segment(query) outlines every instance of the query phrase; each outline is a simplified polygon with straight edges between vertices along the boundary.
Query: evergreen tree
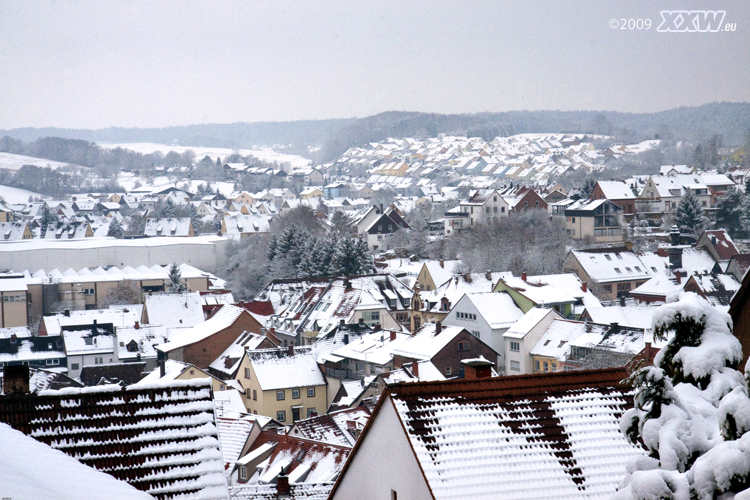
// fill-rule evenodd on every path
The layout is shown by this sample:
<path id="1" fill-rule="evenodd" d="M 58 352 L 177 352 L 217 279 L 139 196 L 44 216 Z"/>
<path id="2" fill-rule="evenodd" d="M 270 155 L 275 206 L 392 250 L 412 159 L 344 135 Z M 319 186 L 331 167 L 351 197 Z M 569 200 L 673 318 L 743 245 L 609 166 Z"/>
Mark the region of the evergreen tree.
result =
<path id="1" fill-rule="evenodd" d="M 177 216 L 178 210 L 171 197 L 168 197 L 161 207 L 157 208 L 158 217 L 165 218 L 173 218 Z"/>
<path id="2" fill-rule="evenodd" d="M 182 280 L 181 273 L 177 265 L 174 262 L 170 267 L 168 276 L 169 280 L 166 284 L 166 291 L 169 293 L 183 293 L 188 291 L 188 288 L 184 281 Z"/>
<path id="3" fill-rule="evenodd" d="M 194 231 L 196 235 L 199 233 L 202 226 L 201 221 L 201 217 L 198 213 L 196 206 L 192 203 L 188 203 L 185 210 L 185 216 L 190 218 L 193 226 Z"/>
<path id="4" fill-rule="evenodd" d="M 693 163 L 696 168 L 702 169 L 705 165 L 705 156 L 703 147 L 700 143 L 695 149 L 693 155 Z"/>
<path id="5" fill-rule="evenodd" d="M 703 213 L 703 209 L 697 197 L 688 189 L 686 193 L 681 199 L 676 208 L 674 215 L 674 222 L 681 230 L 696 234 L 701 230 L 705 221 Z"/>
<path id="6" fill-rule="evenodd" d="M 649 457 L 639 457 L 630 463 L 622 486 L 613 499 L 699 499 L 734 498 L 733 493 L 750 490 L 750 401 L 747 384 L 737 369 L 742 359 L 741 345 L 731 332 L 731 317 L 694 293 L 682 293 L 678 302 L 668 303 L 653 314 L 655 339 L 670 340 L 654 359 L 654 366 L 639 369 L 631 378 L 635 388 L 634 408 L 626 412 L 621 419 L 621 430 L 635 446 L 645 445 Z"/>
<path id="7" fill-rule="evenodd" d="M 374 272 L 375 269 L 372 255 L 369 250 L 366 240 L 362 238 L 355 238 L 355 257 L 358 268 L 356 274 L 368 274 Z"/>
<path id="8" fill-rule="evenodd" d="M 749 175 L 746 179 L 744 184 L 745 188 L 745 194 L 750 194 L 750 177 Z"/>
<path id="9" fill-rule="evenodd" d="M 733 237 L 740 237 L 744 236 L 743 225 L 743 216 L 746 206 L 746 196 L 736 188 L 733 187 L 728 190 L 726 194 L 717 200 L 714 213 L 715 228 L 720 229 L 725 229 Z"/>
<path id="10" fill-rule="evenodd" d="M 584 181 L 579 190 L 579 195 L 580 199 L 585 199 L 589 198 L 589 197 L 596 186 L 597 181 L 592 177 L 587 177 Z"/>
<path id="11" fill-rule="evenodd" d="M 50 210 L 46 203 L 42 206 L 42 212 L 40 222 L 41 234 L 42 238 L 46 232 L 49 225 L 57 224 L 58 220 L 57 216 Z"/>
<path id="12" fill-rule="evenodd" d="M 278 241 L 276 235 L 272 235 L 269 241 L 267 252 L 267 260 L 272 261 L 274 260 L 277 254 L 277 247 Z"/>
<path id="13" fill-rule="evenodd" d="M 107 234 L 107 236 L 114 237 L 118 239 L 123 238 L 124 234 L 124 230 L 119 220 L 112 216 L 110 223 Z"/>

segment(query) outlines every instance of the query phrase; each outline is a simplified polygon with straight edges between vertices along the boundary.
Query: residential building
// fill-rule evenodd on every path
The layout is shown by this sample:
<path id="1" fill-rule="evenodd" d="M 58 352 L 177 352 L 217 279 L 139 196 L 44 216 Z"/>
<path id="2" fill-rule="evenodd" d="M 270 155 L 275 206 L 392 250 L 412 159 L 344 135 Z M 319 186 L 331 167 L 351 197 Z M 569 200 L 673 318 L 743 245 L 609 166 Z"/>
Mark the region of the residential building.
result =
<path id="1" fill-rule="evenodd" d="M 517 375 L 533 373 L 533 361 L 530 355 L 531 350 L 554 320 L 562 317 L 552 309 L 543 309 L 534 307 L 530 310 L 502 335 L 505 341 L 504 353 L 505 365 L 505 375 Z"/>
<path id="2" fill-rule="evenodd" d="M 144 231 L 144 235 L 152 237 L 160 236 L 175 237 L 193 237 L 195 234 L 192 222 L 189 217 L 182 217 L 178 218 L 151 218 L 147 219 Z"/>
<path id="3" fill-rule="evenodd" d="M 17 222 L 0 222 L 0 242 L 5 241 L 13 241 L 28 240 L 34 238 L 27 223 L 23 221 Z"/>
<path id="4" fill-rule="evenodd" d="M 244 389 L 244 403 L 250 413 L 267 416 L 283 424 L 287 425 L 322 412 L 327 408 L 326 380 L 309 347 L 296 347 L 290 346 L 287 348 L 246 351 L 238 370 L 236 378 Z"/>
<path id="5" fill-rule="evenodd" d="M 605 199 L 611 201 L 622 209 L 622 213 L 630 215 L 635 214 L 635 203 L 636 195 L 628 184 L 624 181 L 603 181 L 599 180 L 589 196 L 589 200 L 596 200 Z"/>
<path id="6" fill-rule="evenodd" d="M 593 201 L 589 200 L 580 200 L 564 206 L 564 211 L 566 232 L 572 239 L 581 240 L 589 240 L 595 243 L 606 243 L 619 242 L 623 240 L 623 231 L 622 208 L 606 198 Z"/>
<path id="7" fill-rule="evenodd" d="M 605 498 L 615 493 L 626 472 L 625 463 L 645 454 L 639 446 L 630 444 L 620 431 L 619 418 L 633 404 L 621 382 L 628 375 L 622 368 L 582 372 L 532 375 L 471 380 L 429 382 L 389 386 L 381 397 L 368 424 L 351 453 L 329 496 L 331 500 L 399 498 L 421 500 L 446 499 L 459 500 L 516 497 L 543 499 L 576 498 L 581 495 L 581 485 Z"/>
<path id="8" fill-rule="evenodd" d="M 12 273 L 0 274 L 0 328 L 20 327 L 29 325 L 29 311 L 30 307 L 29 300 L 28 288 L 23 275 Z"/>
<path id="9" fill-rule="evenodd" d="M 652 265 L 648 265 L 637 255 L 624 247 L 619 248 L 606 248 L 583 250 L 571 250 L 566 257 L 563 266 L 563 272 L 574 272 L 600 300 L 612 300 L 626 295 L 632 290 L 640 286 L 664 269 Z M 659 265 L 664 266 L 663 261 Z"/>

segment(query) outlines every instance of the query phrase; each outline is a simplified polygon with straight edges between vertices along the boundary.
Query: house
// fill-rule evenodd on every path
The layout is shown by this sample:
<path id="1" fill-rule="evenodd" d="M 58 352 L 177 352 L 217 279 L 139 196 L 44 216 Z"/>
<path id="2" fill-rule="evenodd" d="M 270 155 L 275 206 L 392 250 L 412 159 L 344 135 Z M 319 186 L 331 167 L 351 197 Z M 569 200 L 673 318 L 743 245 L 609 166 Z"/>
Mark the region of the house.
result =
<path id="1" fill-rule="evenodd" d="M 299 186 L 322 185 L 324 181 L 324 175 L 320 170 L 310 167 L 306 167 L 293 170 L 287 175 L 291 178 L 293 183 Z"/>
<path id="2" fill-rule="evenodd" d="M 259 425 L 255 424 L 240 457 L 231 469 L 232 495 L 237 498 L 272 500 L 281 499 L 326 499 L 352 448 L 280 434 L 274 430 L 259 430 Z"/>
<path id="3" fill-rule="evenodd" d="M 21 221 L 17 222 L 0 222 L 0 242 L 5 241 L 16 241 L 32 239 L 33 236 L 26 222 Z"/>
<path id="4" fill-rule="evenodd" d="M 591 498 L 607 498 L 614 493 L 626 473 L 625 464 L 631 459 L 645 454 L 640 448 L 629 443 L 620 431 L 619 418 L 633 404 L 628 388 L 620 384 L 627 374 L 623 369 L 611 369 L 469 380 L 454 380 L 390 385 L 381 397 L 366 427 L 352 451 L 329 496 L 333 500 L 357 498 L 362 499 L 405 498 L 418 500 L 524 498 L 547 499 L 580 498 L 582 484 Z"/>
<path id="5" fill-rule="evenodd" d="M 234 239 L 247 238 L 253 236 L 259 237 L 262 236 L 268 236 L 270 232 L 271 217 L 266 215 L 233 215 L 224 217 L 221 222 L 221 230 L 222 234 Z"/>
<path id="6" fill-rule="evenodd" d="M 590 200 L 596 200 L 605 199 L 612 202 L 621 208 L 624 214 L 635 214 L 635 203 L 636 195 L 627 183 L 623 181 L 597 181 L 597 182 L 589 197 Z"/>
<path id="7" fill-rule="evenodd" d="M 177 218 L 147 218 L 146 225 L 144 231 L 144 235 L 152 237 L 162 236 L 175 237 L 191 237 L 195 236 L 193 225 L 190 217 L 181 217 Z"/>
<path id="8" fill-rule="evenodd" d="M 487 272 L 489 273 L 473 273 L 453 276 L 433 290 L 429 291 L 421 291 L 417 284 L 411 300 L 411 306 L 410 331 L 414 332 L 423 325 L 430 322 L 443 321 L 453 306 L 465 293 L 478 292 L 491 292 L 496 281 L 503 276 L 511 274 L 506 272 L 498 273 Z"/>
<path id="9" fill-rule="evenodd" d="M 415 282 L 415 284 L 419 285 L 419 289 L 425 291 L 433 291 L 453 277 L 453 269 L 456 265 L 460 264 L 460 260 L 452 260 L 448 261 L 440 260 L 430 260 L 423 263 Z"/>
<path id="10" fill-rule="evenodd" d="M 246 351 L 240 364 L 236 379 L 244 389 L 244 403 L 250 413 L 267 416 L 285 425 L 323 412 L 327 407 L 326 380 L 310 348 L 289 346 L 288 348 L 280 348 Z"/>
<path id="11" fill-rule="evenodd" d="M 298 438 L 324 442 L 340 446 L 353 447 L 370 417 L 370 412 L 365 405 L 358 407 L 330 412 L 330 413 L 296 421 L 286 434 Z"/>
<path id="12" fill-rule="evenodd" d="M 32 336 L 28 328 L 9 328 L 0 330 L 0 369 L 5 370 L 8 366 L 23 365 L 38 369 L 55 369 L 66 371 L 67 365 L 67 359 L 61 336 L 40 337 Z"/>
<path id="13" fill-rule="evenodd" d="M 511 208 L 507 201 L 495 189 L 480 189 L 472 193 L 467 200 L 461 201 L 459 205 L 460 211 L 468 214 L 468 227 L 472 227 L 476 224 L 486 223 L 502 217 L 508 217 Z"/>
<path id="14" fill-rule="evenodd" d="M 742 279 L 740 288 L 733 296 L 730 303 L 729 312 L 733 321 L 733 334 L 740 342 L 742 346 L 743 358 L 743 367 L 750 356 L 750 303 L 748 299 L 750 299 L 750 273 L 746 273 Z"/>
<path id="15" fill-rule="evenodd" d="M 543 309 L 534 307 L 530 310 L 502 335 L 506 344 L 504 348 L 505 370 L 506 375 L 516 375 L 533 373 L 533 366 L 530 351 L 555 319 L 562 318 L 554 309 Z"/>
<path id="16" fill-rule="evenodd" d="M 625 295 L 630 291 L 640 286 L 664 269 L 653 266 L 647 266 L 638 255 L 624 247 L 581 250 L 571 250 L 566 257 L 563 264 L 563 272 L 574 272 L 600 300 L 612 300 Z"/>
<path id="17" fill-rule="evenodd" d="M 410 229 L 410 227 L 403 217 L 399 210 L 392 205 L 384 210 L 373 207 L 359 222 L 355 221 L 358 234 L 362 237 L 366 239 L 369 248 L 373 251 L 387 249 L 387 242 L 385 241 L 390 234 L 394 233 L 400 229 Z"/>
<path id="18" fill-rule="evenodd" d="M 147 374 L 138 381 L 129 386 L 134 388 L 141 387 L 150 387 L 168 384 L 174 381 L 189 381 L 197 379 L 205 379 L 210 381 L 213 393 L 224 392 L 228 390 L 227 382 L 212 375 L 205 370 L 199 368 L 189 363 L 185 363 L 169 359 L 164 361 L 164 365 Z"/>
<path id="19" fill-rule="evenodd" d="M 519 185 L 515 186 L 510 186 L 498 192 L 508 205 L 510 212 L 517 213 L 532 209 L 537 209 L 548 210 L 548 204 L 535 190 L 528 187 Z"/>
<path id="20" fill-rule="evenodd" d="M 59 222 L 48 225 L 43 237 L 45 239 L 62 239 L 64 240 L 89 238 L 94 236 L 90 223 L 86 221 L 69 221 L 67 222 Z"/>
<path id="21" fill-rule="evenodd" d="M 208 380 L 175 381 L 159 386 L 137 388 L 108 385 L 78 389 L 72 388 L 32 395 L 22 393 L 0 396 L 0 421 L 44 444 L 75 458 L 84 465 L 97 469 L 148 493 L 158 500 L 166 500 L 180 494 L 192 494 L 200 498 L 224 498 L 227 486 L 215 423 L 214 405 Z M 78 494 L 85 486 L 77 485 L 74 489 Z M 55 475 L 57 471 L 47 471 L 47 475 Z"/>
<path id="22" fill-rule="evenodd" d="M 695 248 L 704 248 L 710 253 L 712 258 L 716 261 L 729 261 L 733 257 L 739 253 L 732 239 L 724 229 L 718 229 L 714 230 L 705 230 L 698 239 L 695 244 Z"/>
<path id="23" fill-rule="evenodd" d="M 443 320 L 443 325 L 463 328 L 493 348 L 499 355 L 495 360 L 498 367 L 505 367 L 503 356 L 504 350 L 504 340 L 502 334 L 526 313 L 517 306 L 509 292 L 470 292 L 462 296 Z"/>
<path id="24" fill-rule="evenodd" d="M 580 240 L 586 239 L 596 243 L 609 243 L 623 241 L 623 231 L 622 208 L 610 200 L 605 199 L 593 200 L 580 200 L 566 205 L 563 211 L 565 218 L 566 233 L 573 239 Z"/>
<path id="25" fill-rule="evenodd" d="M 461 361 L 481 357 L 494 363 L 502 356 L 490 346 L 464 328 L 452 326 L 444 326 L 439 322 L 425 324 L 412 335 L 402 339 L 394 344 L 391 350 L 393 357 L 393 367 L 397 368 L 420 361 L 430 361 L 438 371 L 446 377 L 464 378 L 464 366 Z"/>
<path id="26" fill-rule="evenodd" d="M 325 196 L 325 200 L 329 200 L 337 198 L 343 198 L 351 196 L 351 189 L 346 183 L 342 182 L 333 182 L 323 187 L 323 193 L 316 196 Z M 316 191 L 320 191 L 319 189 Z"/>
<path id="27" fill-rule="evenodd" d="M 275 341 L 270 337 L 250 332 L 242 332 L 229 347 L 209 365 L 208 372 L 212 375 L 223 380 L 235 379 L 246 350 L 269 349 L 278 347 Z"/>
<path id="28" fill-rule="evenodd" d="M 245 331 L 260 332 L 262 325 L 245 309 L 230 305 L 224 305 L 206 321 L 190 328 L 171 334 L 167 343 L 156 346 L 158 353 L 166 358 L 193 364 L 202 369 L 208 369 L 209 365 L 220 355 Z"/>
<path id="29" fill-rule="evenodd" d="M 61 333 L 68 365 L 68 376 L 78 378 L 83 367 L 110 364 L 121 364 L 119 357 L 119 345 L 114 326 L 110 323 L 99 324 L 97 320 L 93 320 L 93 324 L 87 325 L 64 326 Z"/>
<path id="30" fill-rule="evenodd" d="M 28 287 L 23 275 L 11 273 L 0 274 L 0 300 L 2 307 L 0 310 L 0 328 L 23 327 L 29 324 L 29 302 Z"/>

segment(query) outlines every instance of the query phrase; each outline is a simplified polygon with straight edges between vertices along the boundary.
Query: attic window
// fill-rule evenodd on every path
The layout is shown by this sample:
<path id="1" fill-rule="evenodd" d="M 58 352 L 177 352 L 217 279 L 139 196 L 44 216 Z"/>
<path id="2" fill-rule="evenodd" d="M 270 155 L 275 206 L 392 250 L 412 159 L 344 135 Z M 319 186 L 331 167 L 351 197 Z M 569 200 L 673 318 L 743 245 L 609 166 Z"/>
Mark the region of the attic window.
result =
<path id="1" fill-rule="evenodd" d="M 545 341 L 544 346 L 546 346 L 550 343 L 551 339 L 550 341 L 549 339 Z"/>
<path id="2" fill-rule="evenodd" d="M 653 272 L 657 272 L 657 269 L 656 268 L 652 266 L 651 268 Z"/>
<path id="3" fill-rule="evenodd" d="M 605 254 L 605 258 L 609 261 L 613 260 L 612 259 L 610 255 L 609 254 Z"/>
<path id="4" fill-rule="evenodd" d="M 590 256 L 591 261 L 595 263 L 598 261 L 596 260 L 595 256 L 591 255 L 593 256 Z"/>
<path id="5" fill-rule="evenodd" d="M 623 258 L 620 253 L 617 253 L 615 254 L 618 259 L 620 260 L 624 259 Z"/>
<path id="6" fill-rule="evenodd" d="M 621 270 L 618 268 L 614 268 L 615 272 L 618 274 L 622 274 Z"/>
<path id="7" fill-rule="evenodd" d="M 86 345 L 93 345 L 93 338 L 91 337 L 85 337 L 84 340 Z"/>
<path id="8" fill-rule="evenodd" d="M 636 271 L 640 273 L 641 272 L 643 271 L 637 266 L 634 267 Z"/>
<path id="9" fill-rule="evenodd" d="M 568 341 L 564 340 L 563 340 L 559 342 L 558 348 L 564 347 L 562 346 Z"/>
<path id="10" fill-rule="evenodd" d="M 632 273 L 632 269 L 629 267 L 627 267 L 625 268 L 628 273 Z"/>

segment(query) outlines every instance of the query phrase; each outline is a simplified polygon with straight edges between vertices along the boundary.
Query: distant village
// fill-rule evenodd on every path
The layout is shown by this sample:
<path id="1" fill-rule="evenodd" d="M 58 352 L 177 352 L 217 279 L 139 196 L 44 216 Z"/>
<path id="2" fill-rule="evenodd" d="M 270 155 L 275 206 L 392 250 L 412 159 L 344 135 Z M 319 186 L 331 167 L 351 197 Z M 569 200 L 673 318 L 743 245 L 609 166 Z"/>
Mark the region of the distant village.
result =
<path id="1" fill-rule="evenodd" d="M 750 245 L 715 224 L 685 228 L 676 221 L 687 196 L 708 219 L 730 192 L 744 192 L 749 173 L 742 148 L 720 152 L 726 168 L 710 170 L 690 165 L 663 165 L 658 173 L 606 179 L 610 162 L 630 159 L 658 144 L 658 140 L 596 149 L 597 138 L 580 134 L 525 134 L 491 140 L 443 135 L 429 139 L 389 139 L 349 150 L 336 161 L 322 165 L 255 165 L 218 159 L 224 181 L 173 182 L 166 167 L 150 182 L 130 182 L 126 191 L 78 194 L 63 200 L 0 201 L 0 438 L 47 466 L 33 477 L 40 491 L 53 491 L 70 476 L 84 489 L 111 492 L 111 498 L 288 499 L 610 498 L 626 476 L 627 461 L 647 454 L 620 432 L 620 417 L 634 406 L 633 390 L 623 382 L 637 366 L 649 366 L 669 341 L 653 329 L 657 310 L 684 292 L 692 292 L 737 321 L 750 313 Z M 239 296 L 226 265 L 233 248 L 252 241 L 272 241 L 303 210 L 333 239 L 349 237 L 366 243 L 369 273 L 272 277 L 251 297 Z M 504 269 L 473 269 L 459 258 L 432 258 L 405 250 L 403 243 L 419 231 L 432 246 L 531 212 L 564 228 L 564 260 L 558 271 L 542 274 Z M 577 173 L 588 185 L 564 188 L 560 178 Z M 750 337 L 737 325 L 733 333 L 750 353 Z M 249 177 L 265 188 L 254 193 L 240 187 Z"/>

